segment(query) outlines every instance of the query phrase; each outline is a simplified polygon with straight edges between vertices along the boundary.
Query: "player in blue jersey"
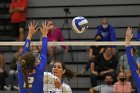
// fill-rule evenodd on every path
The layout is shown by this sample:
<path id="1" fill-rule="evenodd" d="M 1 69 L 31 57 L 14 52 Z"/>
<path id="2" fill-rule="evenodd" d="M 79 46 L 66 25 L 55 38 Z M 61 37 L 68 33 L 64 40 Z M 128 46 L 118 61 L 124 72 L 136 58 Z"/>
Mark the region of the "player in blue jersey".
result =
<path id="1" fill-rule="evenodd" d="M 37 25 L 39 25 L 35 22 L 30 22 L 30 24 L 28 26 L 29 30 L 27 38 L 24 45 L 23 52 L 23 53 L 20 60 L 18 64 L 18 80 L 20 91 L 20 93 L 44 93 L 43 90 L 43 81 L 45 66 L 46 68 L 47 59 L 46 54 L 47 56 L 47 34 L 49 29 L 47 25 L 46 27 L 46 21 L 44 22 L 42 22 L 42 27 L 40 27 L 40 28 L 42 35 L 42 46 L 40 56 L 40 62 L 37 66 L 36 63 L 35 57 L 32 52 L 29 52 L 30 44 L 32 36 L 36 33 L 38 29 Z"/>
<path id="2" fill-rule="evenodd" d="M 130 67 L 131 72 L 133 79 L 134 80 L 137 91 L 137 93 L 140 93 L 140 68 L 136 63 L 134 60 L 133 56 L 131 54 L 131 47 L 130 42 L 133 36 L 132 32 L 132 28 L 128 27 L 127 29 L 125 41 L 126 43 L 126 49 L 128 61 L 128 63 Z"/>

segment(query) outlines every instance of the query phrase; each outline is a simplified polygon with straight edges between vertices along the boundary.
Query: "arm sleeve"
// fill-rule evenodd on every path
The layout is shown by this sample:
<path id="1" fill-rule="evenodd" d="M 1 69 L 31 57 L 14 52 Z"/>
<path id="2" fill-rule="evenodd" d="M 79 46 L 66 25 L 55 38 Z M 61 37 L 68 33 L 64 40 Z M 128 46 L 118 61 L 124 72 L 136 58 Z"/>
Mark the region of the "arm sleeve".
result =
<path id="1" fill-rule="evenodd" d="M 95 87 L 94 88 L 95 91 L 100 91 L 100 90 L 102 86 L 101 85 L 99 85 Z"/>
<path id="2" fill-rule="evenodd" d="M 116 41 L 116 35 L 114 27 L 111 26 L 110 31 L 110 40 L 112 41 Z M 116 48 L 116 46 L 112 46 L 112 48 Z"/>
<path id="3" fill-rule="evenodd" d="M 136 85 L 136 86 L 140 86 L 139 81 L 140 83 L 140 79 L 136 71 L 137 69 L 136 64 L 134 60 L 133 55 L 132 57 L 130 50 L 131 52 L 131 46 L 127 46 L 129 47 L 126 47 L 126 51 L 128 60 L 128 65 L 129 63 L 130 70 L 132 74 L 133 79 Z"/>
<path id="4" fill-rule="evenodd" d="M 117 85 L 115 83 L 113 86 L 113 93 L 117 93 Z"/>
<path id="5" fill-rule="evenodd" d="M 25 11 L 27 8 L 27 3 L 28 5 L 27 0 L 23 0 L 23 3 L 22 8 L 23 6 Z"/>
<path id="6" fill-rule="evenodd" d="M 52 74 L 48 72 L 44 72 L 44 84 L 54 84 L 55 79 L 57 79 L 57 77 Z"/>
<path id="7" fill-rule="evenodd" d="M 132 87 L 130 81 L 127 88 L 127 90 L 128 88 L 127 93 L 132 93 Z"/>
<path id="8" fill-rule="evenodd" d="M 60 87 L 62 91 L 62 93 L 72 93 L 72 91 L 69 85 L 65 84 L 61 84 L 63 85 Z"/>
<path id="9" fill-rule="evenodd" d="M 45 68 L 47 63 L 47 47 L 48 41 L 46 37 L 43 37 L 42 40 L 42 46 L 40 56 L 40 64 L 38 65 L 39 69 L 41 69 L 43 72 Z"/>
<path id="10" fill-rule="evenodd" d="M 30 43 L 31 41 L 27 39 L 26 39 L 23 49 L 22 55 L 23 54 L 28 51 L 30 47 Z"/>
<path id="11" fill-rule="evenodd" d="M 101 29 L 99 25 L 97 28 L 96 36 L 97 34 L 101 34 Z"/>
<path id="12" fill-rule="evenodd" d="M 116 41 L 116 35 L 114 27 L 111 27 L 110 32 L 111 30 L 111 41 Z"/>
<path id="13" fill-rule="evenodd" d="M 31 41 L 27 39 L 26 39 L 24 44 L 23 49 L 22 55 L 28 51 L 30 47 L 30 43 Z M 20 64 L 18 61 L 18 72 L 21 73 Z"/>

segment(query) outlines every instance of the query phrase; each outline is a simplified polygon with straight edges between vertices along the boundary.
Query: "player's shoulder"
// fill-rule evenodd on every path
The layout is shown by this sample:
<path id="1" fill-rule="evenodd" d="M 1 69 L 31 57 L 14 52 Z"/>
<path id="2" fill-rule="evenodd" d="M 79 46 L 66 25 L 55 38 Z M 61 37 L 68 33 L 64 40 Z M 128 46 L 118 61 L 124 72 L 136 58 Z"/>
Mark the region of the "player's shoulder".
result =
<path id="1" fill-rule="evenodd" d="M 61 85 L 67 89 L 70 89 L 71 91 L 71 88 L 68 84 L 64 83 Z"/>
<path id="2" fill-rule="evenodd" d="M 51 73 L 46 71 L 45 73 L 44 71 L 44 75 L 54 75 Z"/>

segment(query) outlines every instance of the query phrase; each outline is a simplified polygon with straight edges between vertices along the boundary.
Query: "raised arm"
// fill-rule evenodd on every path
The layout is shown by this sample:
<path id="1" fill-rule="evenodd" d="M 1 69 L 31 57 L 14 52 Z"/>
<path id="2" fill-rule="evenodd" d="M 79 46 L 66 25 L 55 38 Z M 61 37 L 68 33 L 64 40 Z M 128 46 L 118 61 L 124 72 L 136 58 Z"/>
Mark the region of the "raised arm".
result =
<path id="1" fill-rule="evenodd" d="M 28 30 L 29 28 L 27 39 L 25 40 L 25 44 L 24 45 L 22 54 L 28 51 L 30 47 L 30 43 L 33 35 L 38 31 L 37 25 L 39 24 L 37 23 L 34 21 L 35 22 L 30 22 L 28 26 Z"/>
<path id="2" fill-rule="evenodd" d="M 137 80 L 140 80 L 140 79 L 136 71 L 137 69 L 136 64 L 132 55 L 131 54 L 131 49 L 130 42 L 133 36 L 132 32 L 132 28 L 128 27 L 127 29 L 125 41 L 126 45 L 126 51 L 128 60 L 128 64 L 129 64 L 132 75 L 133 78 L 135 82 L 136 86 L 139 86 L 139 81 Z"/>
<path id="3" fill-rule="evenodd" d="M 42 22 L 42 27 L 40 27 L 40 28 L 42 35 L 42 46 L 40 56 L 41 57 L 40 60 L 39 68 L 43 70 L 41 71 L 44 71 L 47 61 L 47 46 L 48 40 L 47 39 L 48 29 L 49 31 L 48 24 L 46 27 L 46 21 L 44 22 Z"/>

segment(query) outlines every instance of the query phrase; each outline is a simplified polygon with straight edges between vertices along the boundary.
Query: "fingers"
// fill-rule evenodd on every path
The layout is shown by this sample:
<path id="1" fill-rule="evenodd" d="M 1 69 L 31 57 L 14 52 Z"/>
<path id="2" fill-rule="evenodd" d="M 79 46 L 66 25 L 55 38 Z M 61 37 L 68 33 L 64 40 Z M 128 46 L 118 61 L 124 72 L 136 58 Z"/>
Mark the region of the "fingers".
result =
<path id="1" fill-rule="evenodd" d="M 39 28 L 36 28 L 35 32 L 36 32 L 41 28 L 37 27 Z"/>
<path id="2" fill-rule="evenodd" d="M 42 27 L 47 27 L 46 24 L 47 24 L 46 19 L 43 23 L 42 21 Z"/>
<path id="3" fill-rule="evenodd" d="M 54 84 L 56 88 L 60 88 L 61 86 L 61 82 L 59 80 L 55 80 Z"/>

